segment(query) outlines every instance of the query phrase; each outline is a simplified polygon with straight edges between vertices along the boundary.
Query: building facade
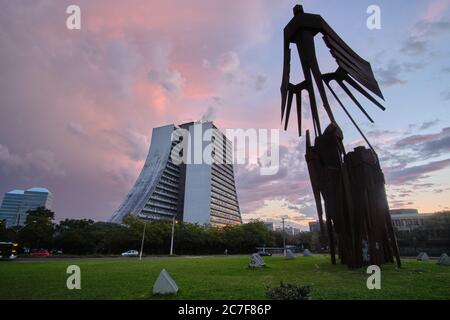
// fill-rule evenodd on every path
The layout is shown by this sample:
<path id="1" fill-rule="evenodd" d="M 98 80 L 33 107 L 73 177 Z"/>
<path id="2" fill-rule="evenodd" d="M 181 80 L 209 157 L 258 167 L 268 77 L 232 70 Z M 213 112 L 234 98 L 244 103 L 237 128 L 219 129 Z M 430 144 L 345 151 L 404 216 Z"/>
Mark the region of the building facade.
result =
<path id="1" fill-rule="evenodd" d="M 264 222 L 265 227 L 269 230 L 271 231 L 275 231 L 275 226 L 273 222 Z"/>
<path id="2" fill-rule="evenodd" d="M 297 228 L 289 226 L 286 226 L 284 229 L 284 233 L 294 236 L 302 232 L 301 231 L 301 230 Z M 283 227 L 276 227 L 275 230 L 277 232 L 283 233 Z"/>
<path id="3" fill-rule="evenodd" d="M 0 220 L 5 220 L 7 227 L 24 225 L 28 214 L 28 211 L 36 209 L 39 207 L 44 207 L 48 209 L 52 209 L 53 199 L 53 195 L 48 189 L 42 188 L 31 188 L 26 190 L 15 190 L 5 193 L 0 209 Z"/>
<path id="4" fill-rule="evenodd" d="M 390 210 L 391 219 L 392 221 L 393 227 L 399 231 L 411 231 L 418 228 L 423 225 L 425 220 L 432 215 L 428 214 L 419 214 L 418 209 L 398 209 L 394 210 Z"/>
<path id="5" fill-rule="evenodd" d="M 312 232 L 320 232 L 320 223 L 317 219 L 317 221 L 312 221 L 308 222 L 309 226 L 309 231 Z"/>
<path id="6" fill-rule="evenodd" d="M 133 214 L 144 220 L 176 219 L 180 221 L 217 226 L 237 225 L 242 223 L 234 178 L 234 174 L 232 162 L 232 143 L 210 122 L 202 123 L 187 123 L 180 126 L 169 125 L 153 129 L 151 145 L 145 164 L 135 184 L 111 219 L 112 222 L 121 223 L 127 214 Z"/>

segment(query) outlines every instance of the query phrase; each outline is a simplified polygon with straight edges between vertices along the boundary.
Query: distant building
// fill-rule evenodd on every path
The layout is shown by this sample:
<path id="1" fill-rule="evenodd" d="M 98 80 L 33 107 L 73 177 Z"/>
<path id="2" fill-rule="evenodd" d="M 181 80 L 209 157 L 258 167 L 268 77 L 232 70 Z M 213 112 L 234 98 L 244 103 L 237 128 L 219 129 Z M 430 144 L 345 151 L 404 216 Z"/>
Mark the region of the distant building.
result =
<path id="1" fill-rule="evenodd" d="M 51 209 L 53 202 L 53 196 L 51 192 L 44 188 L 31 188 L 26 190 L 15 190 L 5 193 L 0 209 L 0 220 L 5 220 L 7 227 L 24 225 L 28 212 L 28 211 L 36 209 L 39 207 L 44 207 L 48 209 Z"/>
<path id="2" fill-rule="evenodd" d="M 285 226 L 284 231 L 285 233 L 289 235 L 294 235 L 292 236 L 299 234 L 301 232 L 300 229 L 288 226 Z M 283 228 L 281 227 L 276 227 L 275 231 L 278 232 L 282 233 L 283 232 Z"/>
<path id="3" fill-rule="evenodd" d="M 419 214 L 418 209 L 396 209 L 394 210 L 390 210 L 390 213 L 393 226 L 395 228 L 399 231 L 411 231 L 423 225 L 426 219 L 432 215 L 428 214 Z"/>
<path id="4" fill-rule="evenodd" d="M 406 209 L 394 209 L 390 210 L 390 214 L 393 215 L 410 214 L 416 215 L 419 214 L 418 209 L 408 208 L 404 208 Z"/>
<path id="5" fill-rule="evenodd" d="M 290 235 L 294 235 L 292 236 L 299 234 L 301 232 L 300 229 L 293 227 L 288 227 L 284 229 L 286 230 L 285 231 Z"/>
<path id="6" fill-rule="evenodd" d="M 319 221 L 312 221 L 310 222 L 309 223 L 309 228 L 310 232 L 320 232 L 320 225 Z"/>
<path id="7" fill-rule="evenodd" d="M 264 222 L 265 227 L 269 230 L 272 231 L 276 230 L 275 229 L 274 223 L 272 222 Z"/>
<path id="8" fill-rule="evenodd" d="M 112 216 L 111 221 L 117 223 L 121 223 L 126 215 L 132 214 L 144 220 L 170 220 L 175 218 L 180 221 L 204 225 L 208 224 L 221 227 L 231 225 L 237 225 L 242 223 L 234 177 L 234 171 L 232 161 L 232 142 L 210 122 L 192 122 L 178 126 L 173 124 L 153 129 L 151 144 L 145 164 L 135 184 L 122 203 Z M 196 163 L 198 147 L 203 154 L 210 152 L 211 161 Z M 173 160 L 173 155 L 180 157 L 180 162 Z M 204 141 L 205 136 L 208 141 Z"/>

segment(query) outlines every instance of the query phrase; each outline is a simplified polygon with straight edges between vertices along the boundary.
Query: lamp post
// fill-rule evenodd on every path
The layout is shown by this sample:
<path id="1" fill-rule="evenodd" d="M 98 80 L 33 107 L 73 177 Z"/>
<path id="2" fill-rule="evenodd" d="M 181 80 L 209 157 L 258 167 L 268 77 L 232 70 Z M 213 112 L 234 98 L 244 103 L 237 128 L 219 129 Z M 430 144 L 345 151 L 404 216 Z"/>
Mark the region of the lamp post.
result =
<path id="1" fill-rule="evenodd" d="M 142 260 L 143 249 L 145 236 L 146 226 L 146 222 L 144 222 L 144 226 L 142 238 L 141 245 L 140 255 L 139 259 Z"/>
<path id="2" fill-rule="evenodd" d="M 173 251 L 174 237 L 175 220 L 175 216 L 173 216 L 172 230 L 171 237 L 170 255 L 171 256 L 173 255 Z"/>
<path id="3" fill-rule="evenodd" d="M 282 224 L 283 240 L 283 255 L 286 256 L 286 247 L 285 230 L 285 219 L 283 216 L 282 220 Z"/>

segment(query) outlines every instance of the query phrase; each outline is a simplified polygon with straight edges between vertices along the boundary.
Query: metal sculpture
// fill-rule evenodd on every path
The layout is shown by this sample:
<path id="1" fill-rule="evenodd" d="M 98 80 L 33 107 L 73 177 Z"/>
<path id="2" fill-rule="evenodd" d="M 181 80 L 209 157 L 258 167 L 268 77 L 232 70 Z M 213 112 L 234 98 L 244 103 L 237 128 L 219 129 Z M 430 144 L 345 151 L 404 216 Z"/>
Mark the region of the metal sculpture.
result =
<path id="1" fill-rule="evenodd" d="M 352 93 L 348 86 L 353 88 L 381 109 L 386 110 L 367 90 L 384 100 L 382 93 L 375 78 L 370 64 L 353 51 L 333 30 L 320 15 L 305 13 L 302 6 L 298 5 L 294 7 L 294 17 L 284 28 L 284 63 L 281 90 L 282 103 L 281 107 L 285 130 L 287 130 L 294 94 L 296 99 L 298 128 L 300 137 L 302 133 L 302 91 L 308 94 L 316 143 L 312 146 L 309 130 L 306 131 L 306 159 L 319 219 L 322 239 L 328 238 L 328 242 L 332 263 L 336 265 L 336 247 L 341 262 L 352 268 L 358 268 L 368 264 L 380 265 L 387 262 L 394 262 L 394 255 L 399 268 L 401 265 L 398 248 L 390 217 L 388 204 L 386 196 L 384 176 L 381 170 L 378 157 L 371 144 L 329 83 L 335 81 L 368 119 L 372 123 L 372 119 Z M 366 142 L 370 148 L 358 147 L 347 153 L 343 143 L 343 133 L 336 122 L 325 88 L 327 88 Z M 314 39 L 318 32 L 322 34 L 324 41 L 338 65 L 336 72 L 325 74 L 321 73 L 316 55 Z M 290 76 L 290 44 L 296 44 L 305 80 L 295 85 L 289 82 Z M 331 123 L 322 131 L 314 84 L 317 88 L 324 109 Z M 324 203 L 326 216 L 326 228 L 323 219 L 322 198 Z"/>

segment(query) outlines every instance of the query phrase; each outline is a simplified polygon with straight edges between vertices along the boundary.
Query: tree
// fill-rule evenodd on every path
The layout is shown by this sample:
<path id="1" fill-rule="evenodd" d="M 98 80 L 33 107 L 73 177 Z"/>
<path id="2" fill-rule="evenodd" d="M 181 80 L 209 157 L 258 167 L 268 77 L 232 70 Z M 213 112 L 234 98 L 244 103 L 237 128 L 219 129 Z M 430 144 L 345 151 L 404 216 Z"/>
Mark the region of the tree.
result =
<path id="1" fill-rule="evenodd" d="M 430 217 L 424 220 L 424 224 L 419 228 L 419 232 L 426 234 L 427 241 L 431 244 L 443 246 L 450 248 L 450 211 L 442 211 L 434 214 Z"/>
<path id="2" fill-rule="evenodd" d="M 424 220 L 422 225 L 410 231 L 402 231 L 396 230 L 396 233 L 398 241 L 398 245 L 404 254 L 414 254 L 418 251 L 426 250 L 430 252 L 444 252 L 450 250 L 450 211 L 444 211 L 442 212 L 438 212 L 425 219 Z"/>
<path id="3" fill-rule="evenodd" d="M 32 248 L 50 248 L 53 243 L 53 236 L 55 229 L 53 222 L 55 213 L 43 207 L 36 208 L 38 209 L 28 211 L 28 215 L 25 222 L 25 226 L 19 231 L 19 240 L 22 246 L 26 246 Z"/>
<path id="4" fill-rule="evenodd" d="M 424 220 L 424 223 L 423 228 L 427 229 L 438 230 L 443 230 L 450 231 L 450 211 L 443 211 L 441 212 L 437 212 L 427 219 Z"/>
<path id="5" fill-rule="evenodd" d="M 209 229 L 196 224 L 182 223 L 177 223 L 175 230 L 175 243 L 174 241 L 175 252 L 179 254 L 188 254 L 191 252 L 195 252 L 200 254 L 209 253 L 216 253 L 211 251 L 212 248 L 208 245 L 208 237 L 207 230 Z"/>
<path id="6" fill-rule="evenodd" d="M 130 248 L 130 242 L 134 241 L 135 237 L 131 235 L 128 227 L 114 223 L 106 222 L 95 222 L 92 226 L 91 230 L 92 234 L 95 244 L 95 253 L 108 254 L 118 254 L 128 250 L 123 248 Z"/>
<path id="7" fill-rule="evenodd" d="M 7 232 L 6 223 L 4 220 L 0 220 L 0 241 L 6 241 L 8 236 Z"/>
<path id="8" fill-rule="evenodd" d="M 24 228 L 8 229 L 6 234 L 15 235 L 14 239 L 8 236 L 9 240 L 15 241 L 18 234 L 18 242 L 23 246 L 33 248 L 49 248 L 62 249 L 65 254 L 118 254 L 131 249 L 140 250 L 144 226 L 146 226 L 144 245 L 144 252 L 148 254 L 169 254 L 172 226 L 172 220 L 151 221 L 145 222 L 133 215 L 125 217 L 122 225 L 111 223 L 69 219 L 63 220 L 57 225 L 53 225 L 54 213 L 46 208 L 39 208 L 28 213 Z M 269 230 L 259 221 L 235 226 L 230 226 L 222 228 L 179 222 L 175 225 L 174 251 L 178 254 L 222 254 L 226 249 L 232 254 L 254 252 L 256 247 L 267 246 L 276 246 L 280 238 L 278 233 Z M 289 244 L 305 243 L 310 236 L 306 233 L 298 236 L 290 236 Z"/>
<path id="9" fill-rule="evenodd" d="M 276 244 L 275 239 L 275 235 L 273 231 L 268 230 L 262 222 L 257 221 L 236 226 L 232 226 L 223 228 L 225 244 L 229 251 L 235 253 L 249 253 L 254 252 L 256 247 L 267 246 L 273 246 Z"/>
<path id="10" fill-rule="evenodd" d="M 95 253 L 96 245 L 93 233 L 93 229 L 94 221 L 90 220 L 80 220 L 66 219 L 59 224 L 56 228 L 55 245 L 65 253 L 74 254 L 88 254 Z"/>

